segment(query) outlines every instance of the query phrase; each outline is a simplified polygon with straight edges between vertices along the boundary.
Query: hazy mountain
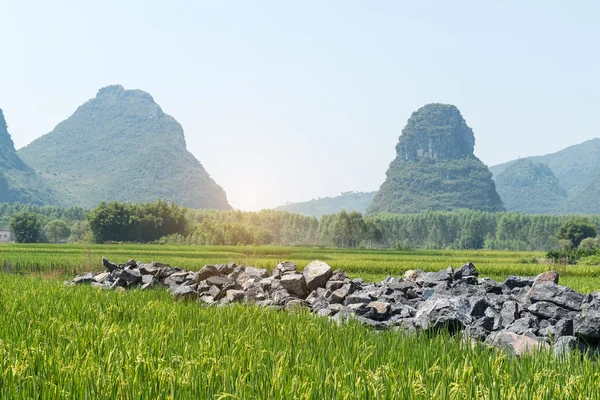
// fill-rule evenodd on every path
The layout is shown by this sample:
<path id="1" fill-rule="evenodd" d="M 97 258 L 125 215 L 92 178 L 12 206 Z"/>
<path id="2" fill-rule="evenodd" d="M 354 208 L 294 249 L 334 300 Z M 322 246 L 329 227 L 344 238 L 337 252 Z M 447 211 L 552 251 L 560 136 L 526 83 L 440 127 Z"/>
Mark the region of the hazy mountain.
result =
<path id="1" fill-rule="evenodd" d="M 396 148 L 396 157 L 392 162 L 387 172 L 387 177 L 368 209 L 370 213 L 386 212 L 395 213 L 415 213 L 425 210 L 445 210 L 468 209 L 487 211 L 503 211 L 504 207 L 488 169 L 473 153 L 475 140 L 473 132 L 455 106 L 443 104 L 428 104 L 413 113 L 403 130 Z"/>
<path id="2" fill-rule="evenodd" d="M 0 202 L 15 202 L 40 205 L 45 204 L 56 205 L 61 203 L 54 192 L 50 187 L 34 170 L 24 163 L 17 153 L 10 135 L 7 129 L 7 124 L 2 110 L 0 108 Z"/>
<path id="3" fill-rule="evenodd" d="M 120 84 L 101 89 L 95 97 L 78 108 L 72 116 L 57 125 L 53 131 L 39 138 L 18 151 L 23 160 L 45 177 L 60 194 L 69 198 L 71 203 L 86 207 L 93 207 L 102 201 L 117 201 L 130 202 L 153 201 L 159 198 L 194 208 L 230 209 L 224 190 L 218 186 L 194 156 L 187 151 L 182 127 L 174 118 L 164 113 L 151 95 L 140 90 L 125 90 Z"/>
<path id="4" fill-rule="evenodd" d="M 597 138 L 569 147 L 557 152 L 540 156 L 534 156 L 512 161 L 491 167 L 499 191 L 507 206 L 512 201 L 505 198 L 509 195 L 505 187 L 505 183 L 519 178 L 511 175 L 520 169 L 512 167 L 527 160 L 537 164 L 542 163 L 547 165 L 567 195 L 562 201 L 555 202 L 555 207 L 551 207 L 553 200 L 549 198 L 541 212 L 571 214 L 580 213 L 585 214 L 600 213 L 600 159 L 600 139 Z M 530 192 L 530 200 L 522 196 L 519 204 L 513 203 L 513 210 L 528 212 L 532 209 L 540 209 L 538 200 L 534 201 L 532 193 L 537 192 L 539 188 L 522 182 L 521 190 Z M 500 182 L 501 176 L 504 183 Z"/>
<path id="5" fill-rule="evenodd" d="M 577 191 L 577 187 L 583 185 L 584 188 L 600 171 L 600 138 L 595 138 L 579 144 L 571 146 L 557 152 L 539 156 L 532 156 L 524 158 L 537 163 L 544 163 L 550 168 L 558 180 L 561 186 L 569 192 L 574 189 Z M 514 160 L 509 162 L 489 167 L 494 176 L 498 176 L 505 168 L 519 160 Z"/>
<path id="6" fill-rule="evenodd" d="M 358 211 L 364 214 L 377 192 L 343 192 L 341 195 L 333 197 L 327 197 L 315 199 L 303 202 L 289 203 L 275 208 L 275 210 L 299 213 L 303 215 L 319 217 L 328 214 L 335 214 L 343 210 L 349 211 Z"/>
<path id="7" fill-rule="evenodd" d="M 546 164 L 533 162 L 527 159 L 521 159 L 509 165 L 500 173 L 495 177 L 496 187 L 508 211 L 517 211 L 525 213 L 557 213 L 562 208 L 567 196 L 567 191 L 562 187 L 550 168 Z"/>

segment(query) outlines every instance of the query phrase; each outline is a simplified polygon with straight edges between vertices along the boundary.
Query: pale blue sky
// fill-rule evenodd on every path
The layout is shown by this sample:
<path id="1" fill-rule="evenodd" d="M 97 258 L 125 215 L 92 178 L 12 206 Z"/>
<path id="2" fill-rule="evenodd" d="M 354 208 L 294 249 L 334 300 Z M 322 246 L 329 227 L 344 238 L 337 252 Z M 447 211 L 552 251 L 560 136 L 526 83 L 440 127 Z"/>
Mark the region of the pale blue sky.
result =
<path id="1" fill-rule="evenodd" d="M 600 5 L 591 1 L 308 1 L 54 1 L 0 0 L 0 102 L 17 148 L 52 130 L 102 87 L 118 83 L 129 89 L 138 88 L 150 92 L 163 109 L 183 124 L 189 149 L 226 191 L 233 207 L 256 209 L 353 190 L 377 190 L 394 155 L 394 147 L 410 112 L 431 101 L 456 104 L 476 135 L 476 154 L 489 166 L 521 156 L 547 153 L 599 136 L 597 122 L 600 103 Z"/>

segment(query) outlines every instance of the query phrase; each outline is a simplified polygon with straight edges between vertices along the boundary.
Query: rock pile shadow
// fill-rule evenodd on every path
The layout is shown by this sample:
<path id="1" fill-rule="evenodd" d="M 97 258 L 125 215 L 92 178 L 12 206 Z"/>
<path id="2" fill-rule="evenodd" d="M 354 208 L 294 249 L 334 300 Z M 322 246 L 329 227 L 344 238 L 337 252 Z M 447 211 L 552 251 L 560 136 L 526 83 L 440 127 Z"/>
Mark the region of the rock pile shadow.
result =
<path id="1" fill-rule="evenodd" d="M 314 260 L 299 272 L 294 262 L 281 262 L 270 275 L 266 269 L 238 266 L 234 263 L 206 265 L 196 272 L 188 271 L 157 262 L 146 264 L 132 260 L 118 265 L 103 257 L 104 272 L 96 274 L 88 273 L 73 279 L 70 284 L 85 284 L 108 289 L 166 287 L 176 299 L 198 301 L 207 305 L 249 302 L 262 306 L 289 310 L 305 307 L 314 313 L 338 321 L 354 319 L 377 329 L 392 328 L 409 332 L 447 330 L 461 333 L 467 338 L 500 347 L 516 355 L 552 346 L 554 353 L 560 355 L 576 350 L 596 353 L 600 343 L 600 293 L 581 294 L 567 287 L 558 285 L 559 274 L 551 270 L 534 277 L 510 276 L 501 282 L 479 277 L 475 265 L 468 263 L 455 270 L 451 267 L 437 272 L 407 271 L 403 278 L 389 277 L 378 283 L 368 283 L 359 278 L 350 279 L 343 270 L 334 270 L 324 262 Z"/>

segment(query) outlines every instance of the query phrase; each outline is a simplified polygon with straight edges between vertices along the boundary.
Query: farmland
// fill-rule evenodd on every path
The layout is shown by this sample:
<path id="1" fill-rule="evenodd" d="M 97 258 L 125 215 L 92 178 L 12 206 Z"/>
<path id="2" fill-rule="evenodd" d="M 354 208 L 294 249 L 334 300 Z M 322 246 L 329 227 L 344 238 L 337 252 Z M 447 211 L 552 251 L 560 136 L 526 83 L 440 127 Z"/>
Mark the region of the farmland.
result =
<path id="1" fill-rule="evenodd" d="M 457 336 L 408 335 L 393 331 L 377 332 L 356 323 L 340 325 L 304 312 L 285 313 L 251 306 L 205 307 L 195 302 L 174 302 L 170 294 L 162 290 L 103 291 L 86 286 L 66 287 L 61 281 L 77 272 L 100 269 L 101 254 L 119 263 L 130 258 L 161 261 L 189 269 L 199 269 L 203 264 L 229 261 L 272 269 L 279 260 L 296 261 L 300 267 L 317 258 L 356 276 L 377 281 L 389 274 L 398 275 L 409 269 L 435 270 L 472 261 L 483 276 L 534 275 L 551 267 L 530 262 L 544 255 L 538 253 L 446 251 L 408 252 L 272 247 L 193 247 L 114 245 L 102 246 L 0 245 L 0 256 L 6 273 L 0 274 L 0 398 L 20 399 L 39 398 L 127 399 L 152 398 L 312 398 L 490 398 L 495 399 L 596 398 L 600 369 L 595 360 L 575 354 L 558 360 L 549 352 L 516 358 L 483 346 L 472 347 Z M 561 282 L 585 293 L 600 288 L 600 267 L 560 266 Z"/>

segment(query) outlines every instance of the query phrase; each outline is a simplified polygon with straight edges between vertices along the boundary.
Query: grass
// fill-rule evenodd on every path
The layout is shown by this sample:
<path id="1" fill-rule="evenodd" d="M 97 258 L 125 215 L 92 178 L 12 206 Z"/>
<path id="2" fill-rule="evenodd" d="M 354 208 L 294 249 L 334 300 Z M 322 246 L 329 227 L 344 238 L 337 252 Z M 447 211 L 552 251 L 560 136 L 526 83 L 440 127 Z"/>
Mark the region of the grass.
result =
<path id="1" fill-rule="evenodd" d="M 418 251 L 414 252 L 273 247 L 190 247 L 133 245 L 85 246 L 57 245 L 1 245 L 0 258 L 5 270 L 17 273 L 0 275 L 0 399 L 191 399 L 390 399 L 471 398 L 504 399 L 600 398 L 600 368 L 596 360 L 574 354 L 558 360 L 548 351 L 518 359 L 482 345 L 472 346 L 456 335 L 409 335 L 394 331 L 378 332 L 354 323 L 340 325 L 304 312 L 290 313 L 248 306 L 206 307 L 194 302 L 175 302 L 165 290 L 119 292 L 64 285 L 61 280 L 78 272 L 99 269 L 102 254 L 119 263 L 131 258 L 146 261 L 157 260 L 194 270 L 208 263 L 234 261 L 239 264 L 273 268 L 279 260 L 296 261 L 300 267 L 317 258 L 359 277 L 376 280 L 412 269 L 436 270 L 473 261 L 482 275 L 501 279 L 508 275 L 533 275 L 556 266 L 520 263 L 543 256 L 537 253 L 470 251 Z M 592 266 L 560 266 L 561 282 L 585 293 L 600 288 L 600 268 Z"/>
<path id="2" fill-rule="evenodd" d="M 600 369 L 595 361 L 575 355 L 559 360 L 547 352 L 517 359 L 483 346 L 470 347 L 457 336 L 407 335 L 393 331 L 377 332 L 356 324 L 339 325 L 306 313 L 288 313 L 246 306 L 213 308 L 201 306 L 194 302 L 173 302 L 169 294 L 161 290 L 114 292 L 85 287 L 67 287 L 55 280 L 45 280 L 37 277 L 0 274 L 0 308 L 3 318 L 0 324 L 0 397 L 8 399 L 54 399 L 59 398 L 94 399 L 179 399 L 190 398 L 213 399 L 348 399 L 439 398 L 540 399 L 563 398 L 597 398 Z"/>

